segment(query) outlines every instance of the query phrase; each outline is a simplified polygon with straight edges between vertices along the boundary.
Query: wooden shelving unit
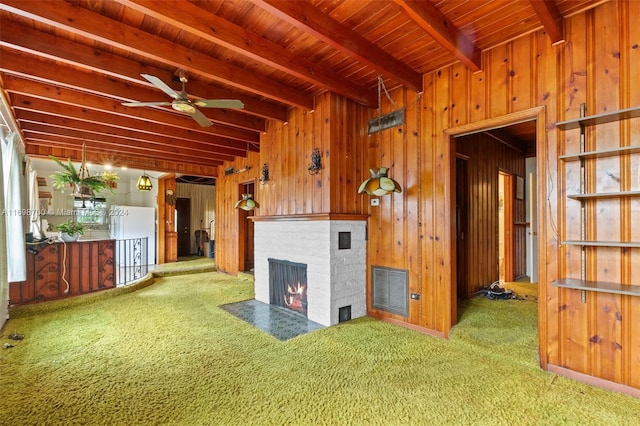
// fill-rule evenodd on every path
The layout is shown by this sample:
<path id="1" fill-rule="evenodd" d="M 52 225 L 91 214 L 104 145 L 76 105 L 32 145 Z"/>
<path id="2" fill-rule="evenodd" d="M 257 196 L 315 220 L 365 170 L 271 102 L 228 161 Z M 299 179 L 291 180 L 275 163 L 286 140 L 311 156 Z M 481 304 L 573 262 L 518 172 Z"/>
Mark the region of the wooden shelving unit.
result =
<path id="1" fill-rule="evenodd" d="M 571 194 L 567 195 L 568 198 L 577 199 L 575 200 L 592 199 L 617 198 L 636 197 L 640 196 L 640 191 L 621 191 L 619 192 L 595 193 L 575 194 Z"/>
<path id="2" fill-rule="evenodd" d="M 597 281 L 598 282 L 575 279 L 566 278 L 557 280 L 552 284 L 557 287 L 573 289 L 585 291 L 589 291 L 611 293 L 635 296 L 640 296 L 640 286 L 627 285 L 623 284 L 612 283 Z"/>
<path id="3" fill-rule="evenodd" d="M 580 240 L 562 240 L 561 244 L 582 247 L 581 258 L 581 279 L 561 278 L 552 283 L 555 287 L 573 289 L 582 291 L 582 301 L 586 302 L 586 291 L 611 293 L 634 296 L 640 296 L 640 285 L 625 284 L 600 281 L 586 280 L 586 248 L 591 247 L 596 248 L 601 247 L 618 248 L 625 250 L 640 248 L 640 242 L 632 241 L 617 241 L 587 240 L 586 205 L 588 201 L 602 199 L 621 199 L 635 197 L 640 197 L 640 190 L 621 191 L 594 193 L 585 192 L 588 177 L 586 173 L 586 165 L 588 161 L 592 161 L 599 158 L 638 154 L 640 153 L 640 145 L 629 146 L 589 151 L 585 151 L 585 127 L 640 117 L 640 106 L 589 116 L 585 115 L 586 105 L 582 103 L 580 118 L 555 123 L 560 130 L 568 130 L 580 128 L 580 153 L 560 155 L 559 159 L 566 162 L 573 161 L 580 161 L 580 192 L 576 194 L 568 194 L 567 197 L 581 202 L 580 221 Z"/>
<path id="4" fill-rule="evenodd" d="M 563 130 L 577 129 L 579 127 L 583 128 L 587 126 L 592 126 L 625 119 L 640 117 L 640 106 L 633 107 L 615 111 L 588 116 L 581 115 L 579 118 L 555 123 L 557 127 Z"/>

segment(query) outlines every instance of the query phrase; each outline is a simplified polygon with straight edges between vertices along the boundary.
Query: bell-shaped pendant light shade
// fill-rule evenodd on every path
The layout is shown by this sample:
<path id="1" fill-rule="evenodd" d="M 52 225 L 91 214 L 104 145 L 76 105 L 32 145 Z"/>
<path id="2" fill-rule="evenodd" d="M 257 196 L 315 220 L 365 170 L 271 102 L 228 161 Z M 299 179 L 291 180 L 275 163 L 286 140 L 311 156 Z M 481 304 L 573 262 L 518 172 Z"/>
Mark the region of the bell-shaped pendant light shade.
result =
<path id="1" fill-rule="evenodd" d="M 236 203 L 234 207 L 237 208 L 247 211 L 249 211 L 260 207 L 258 202 L 255 201 L 252 194 L 242 194 L 242 199 L 236 202 Z"/>
<path id="2" fill-rule="evenodd" d="M 371 177 L 362 183 L 358 191 L 360 194 L 364 192 L 372 196 L 380 196 L 389 194 L 393 192 L 402 192 L 400 185 L 394 180 L 388 177 L 388 169 L 385 167 L 380 167 L 377 171 L 374 169 L 370 169 Z"/>
<path id="3" fill-rule="evenodd" d="M 150 191 L 152 188 L 152 183 L 150 177 L 144 173 L 138 180 L 136 186 L 138 190 L 143 191 Z"/>

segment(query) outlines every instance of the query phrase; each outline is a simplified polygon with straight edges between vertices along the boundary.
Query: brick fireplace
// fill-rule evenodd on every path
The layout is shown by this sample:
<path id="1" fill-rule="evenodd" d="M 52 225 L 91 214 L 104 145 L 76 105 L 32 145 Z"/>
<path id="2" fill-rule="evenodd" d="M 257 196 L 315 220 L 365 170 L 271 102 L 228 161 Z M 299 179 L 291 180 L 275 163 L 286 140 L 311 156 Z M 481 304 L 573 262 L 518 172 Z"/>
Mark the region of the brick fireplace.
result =
<path id="1" fill-rule="evenodd" d="M 255 299 L 265 303 L 272 303 L 274 295 L 270 287 L 270 262 L 288 263 L 306 267 L 305 302 L 306 315 L 308 319 L 326 326 L 334 325 L 342 321 L 366 315 L 366 216 L 356 215 L 302 215 L 298 216 L 254 217 L 255 291 Z M 300 283 L 291 283 L 293 291 L 302 291 Z M 283 298 L 281 294 L 276 299 Z"/>

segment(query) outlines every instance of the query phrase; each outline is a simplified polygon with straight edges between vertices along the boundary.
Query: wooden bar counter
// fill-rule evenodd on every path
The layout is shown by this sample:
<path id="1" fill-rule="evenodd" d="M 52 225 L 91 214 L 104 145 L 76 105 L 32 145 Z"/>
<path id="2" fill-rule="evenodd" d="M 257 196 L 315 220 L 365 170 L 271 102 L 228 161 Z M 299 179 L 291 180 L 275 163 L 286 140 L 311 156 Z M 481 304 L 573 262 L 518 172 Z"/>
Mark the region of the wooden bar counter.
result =
<path id="1" fill-rule="evenodd" d="M 59 242 L 49 243 L 29 243 L 26 249 L 27 277 L 26 281 L 10 283 L 9 293 L 10 305 L 18 305 L 65 298 L 116 287 L 115 268 L 115 240 L 106 240 L 89 240 L 66 243 Z"/>

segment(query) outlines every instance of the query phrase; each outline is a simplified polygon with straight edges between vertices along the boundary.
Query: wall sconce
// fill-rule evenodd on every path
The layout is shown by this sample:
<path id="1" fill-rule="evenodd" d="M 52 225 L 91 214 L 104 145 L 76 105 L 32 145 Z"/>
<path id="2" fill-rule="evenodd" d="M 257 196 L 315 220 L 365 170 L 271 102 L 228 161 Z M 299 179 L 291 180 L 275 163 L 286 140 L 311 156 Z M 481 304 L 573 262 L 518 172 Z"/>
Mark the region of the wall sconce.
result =
<path id="1" fill-rule="evenodd" d="M 402 192 L 400 185 L 394 180 L 388 177 L 388 169 L 385 167 L 380 167 L 378 171 L 374 169 L 370 169 L 371 177 L 362 183 L 358 191 L 359 194 L 365 192 L 369 195 L 376 196 L 380 196 L 389 194 L 393 192 Z"/>
<path id="2" fill-rule="evenodd" d="M 236 202 L 236 203 L 234 207 L 238 209 L 241 209 L 247 211 L 253 210 L 255 208 L 260 208 L 259 203 L 254 200 L 252 194 L 242 194 L 242 199 Z"/>
<path id="3" fill-rule="evenodd" d="M 152 183 L 150 177 L 144 172 L 142 176 L 140 176 L 137 182 L 136 186 L 138 190 L 143 191 L 150 191 L 152 188 Z"/>
<path id="4" fill-rule="evenodd" d="M 321 168 L 322 168 L 321 161 L 321 156 L 320 151 L 318 148 L 314 148 L 314 149 L 311 156 L 311 164 L 309 164 L 308 169 L 309 174 L 314 175 L 318 174 Z"/>
<path id="5" fill-rule="evenodd" d="M 269 180 L 269 168 L 267 163 L 264 163 L 261 170 L 261 175 L 259 179 L 260 184 L 266 184 Z"/>

